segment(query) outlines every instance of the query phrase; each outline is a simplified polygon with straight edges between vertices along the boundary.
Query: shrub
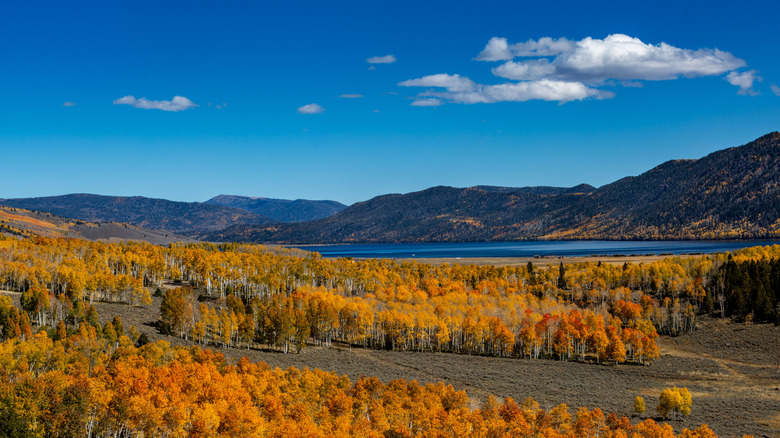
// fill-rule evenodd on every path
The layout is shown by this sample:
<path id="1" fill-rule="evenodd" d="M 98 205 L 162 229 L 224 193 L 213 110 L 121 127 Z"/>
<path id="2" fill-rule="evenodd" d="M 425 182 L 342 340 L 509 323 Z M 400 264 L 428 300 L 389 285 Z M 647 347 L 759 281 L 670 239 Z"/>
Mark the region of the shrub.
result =
<path id="1" fill-rule="evenodd" d="M 641 396 L 637 396 L 634 401 L 634 410 L 637 414 L 641 414 L 645 413 L 646 409 L 645 399 Z"/>

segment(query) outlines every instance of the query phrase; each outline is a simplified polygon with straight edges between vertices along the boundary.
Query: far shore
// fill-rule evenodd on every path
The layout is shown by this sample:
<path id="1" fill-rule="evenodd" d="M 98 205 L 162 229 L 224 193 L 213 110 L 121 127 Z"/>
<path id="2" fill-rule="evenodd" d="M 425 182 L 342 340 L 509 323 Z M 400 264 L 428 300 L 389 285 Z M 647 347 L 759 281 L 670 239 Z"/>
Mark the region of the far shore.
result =
<path id="1" fill-rule="evenodd" d="M 433 265 L 450 264 L 481 265 L 507 266 L 514 267 L 527 265 L 529 261 L 535 266 L 540 267 L 544 267 L 561 263 L 568 264 L 588 262 L 599 262 L 613 264 L 636 263 L 649 263 L 671 257 L 700 257 L 706 254 L 686 254 L 678 255 L 616 255 L 594 256 L 570 256 L 566 257 L 560 256 L 528 257 L 470 257 L 448 258 L 394 258 L 395 261 L 414 261 Z"/>

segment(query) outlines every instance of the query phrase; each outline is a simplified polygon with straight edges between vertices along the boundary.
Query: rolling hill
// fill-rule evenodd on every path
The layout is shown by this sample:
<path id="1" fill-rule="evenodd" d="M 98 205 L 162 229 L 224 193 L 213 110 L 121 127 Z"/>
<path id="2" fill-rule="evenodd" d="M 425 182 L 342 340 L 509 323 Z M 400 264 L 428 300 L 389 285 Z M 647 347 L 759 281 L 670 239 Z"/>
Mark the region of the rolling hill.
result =
<path id="1" fill-rule="evenodd" d="M 300 199 L 291 200 L 230 195 L 220 195 L 206 201 L 206 204 L 219 205 L 243 210 L 270 218 L 277 221 L 289 223 L 311 221 L 331 216 L 348 207 L 336 201 L 324 200 L 317 201 Z"/>
<path id="2" fill-rule="evenodd" d="M 291 243 L 490 241 L 528 239 L 653 239 L 764 238 L 780 237 L 780 133 L 773 132 L 745 145 L 721 150 L 696 160 L 675 160 L 664 163 L 638 176 L 624 178 L 596 189 L 586 185 L 569 188 L 502 188 L 479 186 L 468 188 L 436 187 L 414 193 L 386 195 L 355 204 L 330 217 L 303 223 L 261 226 L 235 225 L 203 236 L 207 240 Z"/>
<path id="3" fill-rule="evenodd" d="M 189 203 L 142 197 L 126 197 L 85 194 L 71 194 L 69 195 L 32 198 L 0 199 L 0 205 L 46 212 L 59 216 L 89 222 L 125 222 L 139 227 L 189 235 L 218 230 L 236 224 L 251 224 L 260 225 L 276 222 L 269 218 L 242 210 L 222 206 L 195 202 Z"/>
<path id="4" fill-rule="evenodd" d="M 102 223 L 94 223 L 60 217 L 49 213 L 9 207 L 0 207 L 0 234 L 21 237 L 31 237 L 35 236 L 75 238 L 96 241 L 144 241 L 155 244 L 167 244 L 177 242 L 196 242 L 196 240 L 187 237 L 164 231 L 143 229 L 129 224 L 112 222 Z"/>

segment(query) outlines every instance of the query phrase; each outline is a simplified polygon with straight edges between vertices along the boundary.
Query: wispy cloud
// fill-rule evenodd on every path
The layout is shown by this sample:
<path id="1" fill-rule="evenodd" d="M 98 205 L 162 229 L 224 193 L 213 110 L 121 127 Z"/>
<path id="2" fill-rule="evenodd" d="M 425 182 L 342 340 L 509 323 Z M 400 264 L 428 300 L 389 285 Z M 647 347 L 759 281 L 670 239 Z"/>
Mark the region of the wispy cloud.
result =
<path id="1" fill-rule="evenodd" d="M 614 93 L 602 88 L 618 86 L 642 87 L 642 81 L 655 81 L 718 75 L 729 73 L 729 82 L 740 87 L 740 94 L 751 94 L 753 81 L 760 80 L 753 70 L 741 73 L 736 71 L 746 65 L 745 61 L 719 49 L 681 49 L 665 43 L 654 45 L 626 35 L 614 34 L 602 39 L 588 37 L 578 41 L 547 37 L 510 45 L 506 38 L 492 37 L 475 60 L 489 62 L 504 61 L 491 70 L 493 75 L 512 81 L 493 85 L 479 84 L 459 75 L 437 74 L 401 82 L 401 86 L 427 87 L 440 90 L 429 90 L 419 94 L 413 105 L 420 106 L 434 106 L 424 99 L 437 99 L 442 102 L 465 103 L 487 103 L 511 101 L 543 100 L 563 102 L 593 98 L 602 99 L 614 97 Z"/>
<path id="2" fill-rule="evenodd" d="M 338 97 L 343 98 L 351 99 L 360 98 L 365 97 L 361 94 L 342 94 Z"/>
<path id="3" fill-rule="evenodd" d="M 436 98 L 417 98 L 412 102 L 412 106 L 428 107 L 435 106 L 440 106 L 444 103 L 440 99 Z"/>
<path id="4" fill-rule="evenodd" d="M 129 105 L 135 108 L 146 109 L 155 109 L 174 112 L 183 111 L 192 108 L 197 107 L 197 105 L 187 98 L 182 96 L 174 96 L 171 101 L 163 100 L 156 101 L 154 100 L 149 100 L 144 97 L 137 99 L 133 96 L 129 95 L 112 101 L 114 105 Z"/>
<path id="5" fill-rule="evenodd" d="M 775 84 L 771 84 L 771 87 L 770 85 L 771 90 L 775 95 L 780 96 L 780 87 L 779 87 Z"/>
<path id="6" fill-rule="evenodd" d="M 757 75 L 756 69 L 743 72 L 731 72 L 726 76 L 726 80 L 731 84 L 740 88 L 737 94 L 754 96 L 760 94 L 752 88 L 755 81 L 761 82 L 763 78 Z"/>
<path id="7" fill-rule="evenodd" d="M 387 55 L 383 56 L 377 56 L 371 57 L 366 60 L 369 64 L 388 64 L 393 63 L 397 61 L 396 57 L 393 55 Z"/>
<path id="8" fill-rule="evenodd" d="M 71 107 L 76 106 L 76 103 L 69 101 L 67 101 L 62 104 L 63 107 Z"/>
<path id="9" fill-rule="evenodd" d="M 325 108 L 315 103 L 311 103 L 298 108 L 297 111 L 302 114 L 320 114 L 325 112 Z"/>

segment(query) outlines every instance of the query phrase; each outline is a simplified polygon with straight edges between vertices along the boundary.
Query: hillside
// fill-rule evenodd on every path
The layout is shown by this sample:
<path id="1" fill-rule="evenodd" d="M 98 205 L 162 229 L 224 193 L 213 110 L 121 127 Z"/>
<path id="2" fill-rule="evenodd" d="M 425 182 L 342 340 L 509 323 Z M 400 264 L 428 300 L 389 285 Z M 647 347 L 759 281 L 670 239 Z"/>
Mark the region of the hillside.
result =
<path id="1" fill-rule="evenodd" d="M 63 237 L 97 241 L 143 241 L 151 243 L 164 245 L 176 242 L 196 242 L 193 239 L 165 231 L 143 229 L 126 223 L 93 223 L 59 217 L 50 213 L 7 207 L 0 207 L 0 234 L 23 237 L 39 236 L 48 237 Z"/>
<path id="2" fill-rule="evenodd" d="M 637 177 L 627 177 L 594 191 L 591 196 L 581 199 L 555 214 L 551 232 L 543 237 L 553 238 L 615 236 L 643 239 L 654 238 L 713 238 L 780 237 L 780 133 L 773 132 L 745 145 L 717 151 L 697 160 L 677 160 L 666 162 Z"/>
<path id="3" fill-rule="evenodd" d="M 666 162 L 636 177 L 627 177 L 596 189 L 584 184 L 570 189 L 536 187 L 515 189 L 478 186 L 469 188 L 436 187 L 418 192 L 380 196 L 351 206 L 331 217 L 306 223 L 265 226 L 237 225 L 205 235 L 208 240 L 295 243 L 469 241 L 492 241 L 526 239 L 651 239 L 712 238 L 767 238 L 780 236 L 780 133 L 774 132 L 745 145 L 718 151 L 698 160 L 677 160 Z"/>
<path id="4" fill-rule="evenodd" d="M 222 241 L 237 240 L 261 242 L 270 241 L 303 243 L 316 242 L 386 242 L 511 240 L 517 223 L 523 225 L 526 234 L 541 232 L 545 230 L 537 219 L 559 209 L 591 192 L 592 186 L 580 185 L 578 191 L 573 188 L 519 188 L 473 187 L 464 189 L 440 186 L 413 193 L 385 195 L 358 203 L 331 217 L 312 222 L 264 227 L 243 226 L 239 225 L 207 235 L 206 239 Z"/>
<path id="5" fill-rule="evenodd" d="M 302 199 L 292 200 L 230 195 L 220 195 L 206 201 L 206 204 L 219 205 L 243 210 L 270 218 L 279 222 L 289 223 L 311 221 L 331 216 L 348 207 L 336 201 L 326 200 L 306 200 Z"/>
<path id="6" fill-rule="evenodd" d="M 69 195 L 33 198 L 0 199 L 0 205 L 47 212 L 59 216 L 90 222 L 125 222 L 139 227 L 189 235 L 222 229 L 235 224 L 266 224 L 275 222 L 268 218 L 242 210 L 197 202 L 189 203 L 142 197 L 126 197 L 85 194 L 71 194 Z"/>

